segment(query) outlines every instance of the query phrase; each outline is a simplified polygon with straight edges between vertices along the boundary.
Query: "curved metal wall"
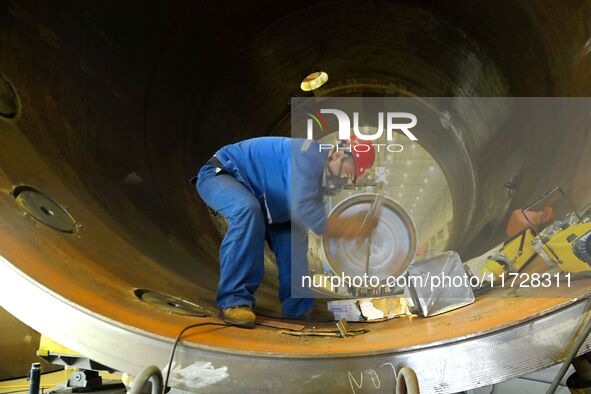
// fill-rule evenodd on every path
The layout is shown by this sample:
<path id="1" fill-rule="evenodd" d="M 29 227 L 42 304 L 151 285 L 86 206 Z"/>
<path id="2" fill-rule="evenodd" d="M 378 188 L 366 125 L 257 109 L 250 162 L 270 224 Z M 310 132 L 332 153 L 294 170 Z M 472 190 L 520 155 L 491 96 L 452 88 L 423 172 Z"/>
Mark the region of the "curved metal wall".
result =
<path id="1" fill-rule="evenodd" d="M 172 319 L 137 300 L 132 291 L 137 288 L 154 289 L 212 306 L 217 278 L 217 250 L 220 238 L 188 180 L 219 146 L 255 135 L 288 135 L 289 97 L 303 95 L 298 84 L 307 73 L 323 68 L 331 77 L 322 95 L 506 96 L 584 96 L 591 93 L 590 2 L 505 1 L 497 2 L 382 1 L 295 2 L 230 3 L 198 2 L 67 2 L 5 1 L 0 7 L 0 72 L 10 84 L 3 84 L 5 112 L 11 112 L 10 83 L 18 93 L 20 113 L 0 118 L 0 253 L 18 270 L 66 300 L 115 322 L 171 337 L 185 321 Z M 481 253 L 501 238 L 507 212 L 532 200 L 551 185 L 560 182 L 580 204 L 589 201 L 591 189 L 588 179 L 589 131 L 571 128 L 540 135 L 531 130 L 501 135 L 484 128 L 443 138 L 426 133 L 422 138 L 449 178 L 455 205 L 452 245 L 467 257 Z M 24 215 L 11 194 L 16 185 L 32 185 L 64 205 L 80 226 L 75 235 L 58 232 Z M 274 310 L 278 307 L 272 277 L 258 293 L 259 307 Z M 510 192 L 502 185 L 515 177 L 521 179 L 519 189 Z M 252 339 L 243 346 L 260 350 L 263 339 Z M 227 346 L 224 336 L 211 339 L 210 346 Z M 278 352 L 290 352 L 289 347 L 277 347 Z M 469 107 L 463 114 L 469 122 Z"/>

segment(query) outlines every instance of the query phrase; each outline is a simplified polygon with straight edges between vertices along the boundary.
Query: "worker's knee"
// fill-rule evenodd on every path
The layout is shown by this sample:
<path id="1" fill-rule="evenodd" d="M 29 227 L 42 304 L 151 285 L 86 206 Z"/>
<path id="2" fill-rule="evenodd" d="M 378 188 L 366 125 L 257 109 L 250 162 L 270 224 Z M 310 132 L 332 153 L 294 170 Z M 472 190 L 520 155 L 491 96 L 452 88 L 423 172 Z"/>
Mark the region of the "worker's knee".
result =
<path id="1" fill-rule="evenodd" d="M 240 202 L 235 208 L 232 215 L 242 220 L 246 220 L 253 223 L 264 225 L 264 218 L 260 204 L 257 200 L 253 198 L 254 199 L 246 199 Z"/>

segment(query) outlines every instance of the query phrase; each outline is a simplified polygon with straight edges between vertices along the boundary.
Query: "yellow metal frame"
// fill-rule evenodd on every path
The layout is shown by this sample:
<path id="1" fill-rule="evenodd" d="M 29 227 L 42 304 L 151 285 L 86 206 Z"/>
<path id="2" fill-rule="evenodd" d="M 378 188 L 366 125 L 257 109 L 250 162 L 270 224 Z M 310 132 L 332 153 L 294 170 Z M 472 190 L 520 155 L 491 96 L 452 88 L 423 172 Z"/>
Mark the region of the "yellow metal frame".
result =
<path id="1" fill-rule="evenodd" d="M 496 277 L 497 277 L 508 271 L 507 268 L 501 260 L 511 265 L 511 270 L 518 271 L 537 254 L 533 246 L 534 233 L 529 229 L 522 231 L 519 235 L 508 241 L 505 244 L 498 255 L 488 260 L 482 267 L 483 273 L 491 273 Z"/>
<path id="2" fill-rule="evenodd" d="M 591 271 L 591 265 L 581 260 L 574 254 L 572 246 L 574 241 L 591 230 L 591 222 L 574 224 L 555 234 L 546 244 L 547 247 L 552 249 L 559 259 L 557 262 L 558 267 L 563 271 L 567 272 L 576 273 L 580 272 Z M 568 238 L 572 238 L 569 243 Z"/>
<path id="3" fill-rule="evenodd" d="M 80 354 L 56 342 L 44 335 L 41 335 L 39 347 L 37 354 L 39 356 L 47 356 L 51 354 L 63 355 L 70 356 L 80 356 Z"/>

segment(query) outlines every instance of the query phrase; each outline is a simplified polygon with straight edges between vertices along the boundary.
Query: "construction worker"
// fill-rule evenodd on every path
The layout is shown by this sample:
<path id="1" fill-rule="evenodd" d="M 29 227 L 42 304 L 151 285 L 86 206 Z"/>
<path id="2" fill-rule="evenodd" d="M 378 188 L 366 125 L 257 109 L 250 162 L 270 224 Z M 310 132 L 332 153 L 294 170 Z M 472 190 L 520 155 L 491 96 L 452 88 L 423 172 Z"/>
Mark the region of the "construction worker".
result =
<path id="1" fill-rule="evenodd" d="M 361 145 L 360 140 L 342 141 L 331 149 L 322 149 L 317 141 L 276 137 L 261 137 L 247 140 L 223 147 L 202 167 L 194 181 L 199 194 L 207 205 L 227 220 L 228 227 L 220 248 L 220 275 L 216 299 L 222 319 L 229 324 L 250 328 L 254 326 L 255 318 L 252 308 L 255 303 L 254 294 L 263 278 L 264 266 L 264 245 L 265 239 L 276 256 L 279 273 L 279 295 L 283 317 L 316 321 L 333 321 L 332 313 L 317 309 L 307 289 L 301 289 L 301 276 L 307 274 L 307 255 L 308 229 L 328 237 L 357 239 L 367 237 L 377 223 L 377 219 L 364 222 L 365 214 L 345 218 L 333 217 L 327 220 L 323 197 L 326 193 L 336 193 L 348 182 L 354 182 L 371 168 L 375 159 L 375 148 L 369 144 L 355 151 Z"/>

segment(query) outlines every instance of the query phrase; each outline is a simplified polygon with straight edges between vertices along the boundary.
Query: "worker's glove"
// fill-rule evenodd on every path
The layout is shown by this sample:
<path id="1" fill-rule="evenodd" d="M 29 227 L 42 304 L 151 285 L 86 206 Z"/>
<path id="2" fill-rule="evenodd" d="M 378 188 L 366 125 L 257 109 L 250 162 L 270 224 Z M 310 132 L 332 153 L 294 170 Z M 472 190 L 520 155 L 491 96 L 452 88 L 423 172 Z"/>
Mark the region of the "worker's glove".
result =
<path id="1" fill-rule="evenodd" d="M 331 216 L 327 221 L 326 231 L 325 231 L 324 236 L 331 238 L 360 239 L 367 238 L 375 228 L 380 220 L 376 217 L 367 217 L 367 212 L 361 212 L 347 217 Z"/>

